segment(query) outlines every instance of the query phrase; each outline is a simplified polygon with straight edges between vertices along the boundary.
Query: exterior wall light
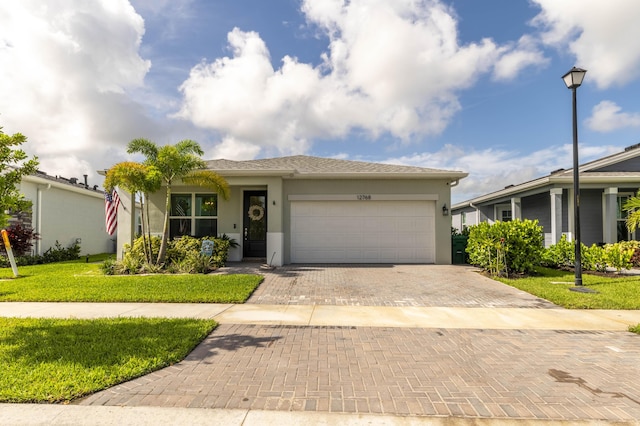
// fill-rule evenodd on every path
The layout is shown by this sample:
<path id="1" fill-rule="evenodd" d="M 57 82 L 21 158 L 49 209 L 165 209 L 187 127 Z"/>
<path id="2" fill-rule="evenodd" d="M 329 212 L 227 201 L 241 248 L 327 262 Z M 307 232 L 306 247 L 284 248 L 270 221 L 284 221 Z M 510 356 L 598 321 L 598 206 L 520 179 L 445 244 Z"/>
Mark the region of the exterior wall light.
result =
<path id="1" fill-rule="evenodd" d="M 449 209 L 448 209 L 446 204 L 447 203 L 443 204 L 442 208 L 442 212 L 443 216 L 448 216 L 449 212 Z"/>

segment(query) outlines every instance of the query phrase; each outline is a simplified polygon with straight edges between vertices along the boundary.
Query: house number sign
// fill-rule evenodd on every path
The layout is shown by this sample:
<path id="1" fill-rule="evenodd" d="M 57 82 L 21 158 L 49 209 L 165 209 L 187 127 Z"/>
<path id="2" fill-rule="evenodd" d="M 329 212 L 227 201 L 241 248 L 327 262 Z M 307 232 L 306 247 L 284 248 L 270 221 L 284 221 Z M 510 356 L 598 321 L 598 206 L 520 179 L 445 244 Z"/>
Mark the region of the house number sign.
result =
<path id="1" fill-rule="evenodd" d="M 356 196 L 357 200 L 371 200 L 372 198 L 373 197 L 369 194 L 359 194 Z"/>

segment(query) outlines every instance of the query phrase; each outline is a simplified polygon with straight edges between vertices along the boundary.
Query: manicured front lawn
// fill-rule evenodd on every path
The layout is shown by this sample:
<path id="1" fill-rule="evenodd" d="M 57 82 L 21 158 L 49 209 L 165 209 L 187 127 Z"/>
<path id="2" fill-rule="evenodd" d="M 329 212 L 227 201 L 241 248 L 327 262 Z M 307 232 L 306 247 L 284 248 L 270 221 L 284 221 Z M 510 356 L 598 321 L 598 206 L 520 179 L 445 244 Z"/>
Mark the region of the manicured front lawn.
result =
<path id="1" fill-rule="evenodd" d="M 19 267 L 19 278 L 14 278 L 10 268 L 0 269 L 0 301 L 59 302 L 171 302 L 194 303 L 243 303 L 262 281 L 262 276 L 246 274 L 185 274 L 175 275 L 169 274 L 120 276 L 104 276 L 100 270 L 98 263 L 70 262 Z"/>
<path id="2" fill-rule="evenodd" d="M 214 320 L 124 318 L 91 320 L 37 319 L 0 318 L 0 402 L 58 402 L 67 401 L 92 393 L 145 374 L 180 361 L 216 327 Z"/>
<path id="3" fill-rule="evenodd" d="M 600 276 L 583 273 L 583 283 L 584 287 L 594 290 L 598 293 L 582 293 L 570 291 L 569 287 L 574 287 L 574 273 L 545 268 L 538 268 L 539 275 L 523 278 L 508 279 L 502 278 L 495 278 L 499 281 L 569 309 L 610 309 L 633 310 L 640 309 L 640 276 Z"/>

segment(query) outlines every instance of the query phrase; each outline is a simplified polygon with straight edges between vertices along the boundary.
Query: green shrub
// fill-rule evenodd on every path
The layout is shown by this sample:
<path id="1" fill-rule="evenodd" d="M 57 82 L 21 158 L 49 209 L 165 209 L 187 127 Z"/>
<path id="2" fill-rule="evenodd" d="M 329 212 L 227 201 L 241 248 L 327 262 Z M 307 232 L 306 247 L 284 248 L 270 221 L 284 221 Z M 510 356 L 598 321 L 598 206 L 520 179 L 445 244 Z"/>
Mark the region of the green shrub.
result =
<path id="1" fill-rule="evenodd" d="M 43 253 L 43 255 L 23 256 L 19 256 L 15 257 L 17 266 L 23 266 L 59 262 L 79 259 L 81 249 L 79 241 L 77 240 L 65 248 L 56 240 L 55 246 L 50 248 Z M 5 256 L 0 256 L 0 267 L 10 267 L 9 259 Z"/>
<path id="2" fill-rule="evenodd" d="M 123 249 L 125 256 L 129 254 L 133 256 L 141 262 L 146 262 L 145 251 L 145 238 L 141 237 L 137 237 L 134 241 L 132 246 L 128 244 L 124 244 Z M 158 254 L 161 242 L 161 238 L 157 236 L 152 236 L 151 239 L 151 259 L 156 260 Z M 148 245 L 148 237 L 146 240 Z"/>
<path id="3" fill-rule="evenodd" d="M 179 263 L 188 257 L 190 253 L 194 253 L 199 254 L 202 246 L 202 240 L 191 236 L 180 236 L 182 237 L 171 240 L 168 245 L 167 252 L 167 263 Z"/>
<path id="4" fill-rule="evenodd" d="M 233 240 L 214 239 L 215 244 L 212 257 L 215 268 L 223 267 L 226 263 L 228 258 L 228 253 Z"/>
<path id="5" fill-rule="evenodd" d="M 563 234 L 559 242 L 543 250 L 541 258 L 541 262 L 543 266 L 556 268 L 573 266 L 575 262 L 575 252 L 574 243 L 567 240 L 566 234 Z"/>
<path id="6" fill-rule="evenodd" d="M 469 228 L 469 238 L 467 248 L 470 263 L 495 274 L 508 273 L 532 273 L 540 265 L 543 248 L 543 240 L 542 227 L 538 225 L 538 220 L 515 220 L 507 222 L 498 221 L 491 225 L 484 222 Z"/>
<path id="7" fill-rule="evenodd" d="M 103 265 L 103 272 L 107 273 L 111 272 L 115 274 L 158 273 L 162 272 L 197 273 L 207 273 L 225 265 L 228 255 L 228 251 L 232 243 L 237 244 L 233 239 L 225 238 L 213 238 L 209 237 L 197 238 L 189 236 L 183 236 L 169 241 L 165 263 L 161 265 L 156 265 L 146 262 L 144 254 L 144 246 L 142 237 L 135 240 L 132 246 L 128 245 L 124 246 L 125 253 L 122 260 L 113 264 Z M 201 255 L 202 243 L 205 239 L 214 241 L 214 249 L 211 256 Z M 156 257 L 160 246 L 161 239 L 157 237 L 151 237 L 152 251 Z"/>
<path id="8" fill-rule="evenodd" d="M 608 263 L 606 253 L 603 247 L 593 244 L 590 248 L 581 243 L 581 265 L 583 270 L 605 272 Z M 575 250 L 574 248 L 574 254 L 573 258 L 575 259 Z M 575 266 L 575 260 L 574 263 L 570 266 Z"/>
<path id="9" fill-rule="evenodd" d="M 636 241 L 625 241 L 617 243 L 601 246 L 594 244 L 589 247 L 583 244 L 581 246 L 581 265 L 583 270 L 605 272 L 607 267 L 615 268 L 619 272 L 623 269 L 629 269 L 635 265 L 636 259 L 640 260 L 640 243 Z M 574 267 L 575 261 L 575 252 L 574 243 L 568 241 L 564 234 L 560 241 L 556 244 L 544 250 L 542 258 L 542 265 L 555 268 Z"/>
<path id="10" fill-rule="evenodd" d="M 100 265 L 100 269 L 103 273 L 105 275 L 115 275 L 117 265 L 117 261 L 116 260 L 112 258 L 108 258 Z"/>
<path id="11" fill-rule="evenodd" d="M 618 273 L 623 269 L 630 269 L 633 265 L 631 261 L 635 250 L 635 248 L 629 245 L 628 242 L 620 242 L 618 243 L 605 245 L 604 249 L 606 262 L 608 266 L 615 268 Z"/>

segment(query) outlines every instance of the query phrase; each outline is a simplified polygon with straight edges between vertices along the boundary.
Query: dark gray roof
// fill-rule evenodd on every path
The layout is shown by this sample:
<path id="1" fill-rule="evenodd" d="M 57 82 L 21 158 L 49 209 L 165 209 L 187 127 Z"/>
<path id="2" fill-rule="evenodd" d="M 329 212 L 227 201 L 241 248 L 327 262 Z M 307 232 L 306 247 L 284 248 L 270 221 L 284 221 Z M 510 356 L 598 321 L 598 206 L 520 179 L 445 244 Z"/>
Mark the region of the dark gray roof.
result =
<path id="1" fill-rule="evenodd" d="M 635 145 L 627 148 L 622 152 L 617 153 L 598 159 L 580 165 L 578 169 L 580 182 L 585 183 L 618 184 L 629 183 L 640 184 L 640 170 L 634 171 L 599 171 L 606 167 L 640 156 L 640 146 Z M 479 196 L 472 199 L 457 203 L 452 206 L 453 210 L 467 207 L 472 204 L 476 204 L 488 202 L 507 197 L 511 197 L 519 193 L 532 190 L 538 188 L 544 188 L 550 185 L 559 185 L 573 182 L 573 168 L 554 170 L 548 175 L 515 185 L 510 185 L 502 189 Z"/>
<path id="2" fill-rule="evenodd" d="M 256 174 L 260 172 L 273 172 L 292 175 L 322 176 L 329 177 L 333 176 L 340 177 L 357 175 L 418 176 L 463 178 L 468 174 L 458 171 L 452 171 L 418 167 L 337 159 L 301 155 L 293 156 L 243 161 L 235 161 L 222 159 L 207 161 L 207 167 L 223 175 L 230 173 L 237 175 L 243 172 L 252 172 Z"/>

